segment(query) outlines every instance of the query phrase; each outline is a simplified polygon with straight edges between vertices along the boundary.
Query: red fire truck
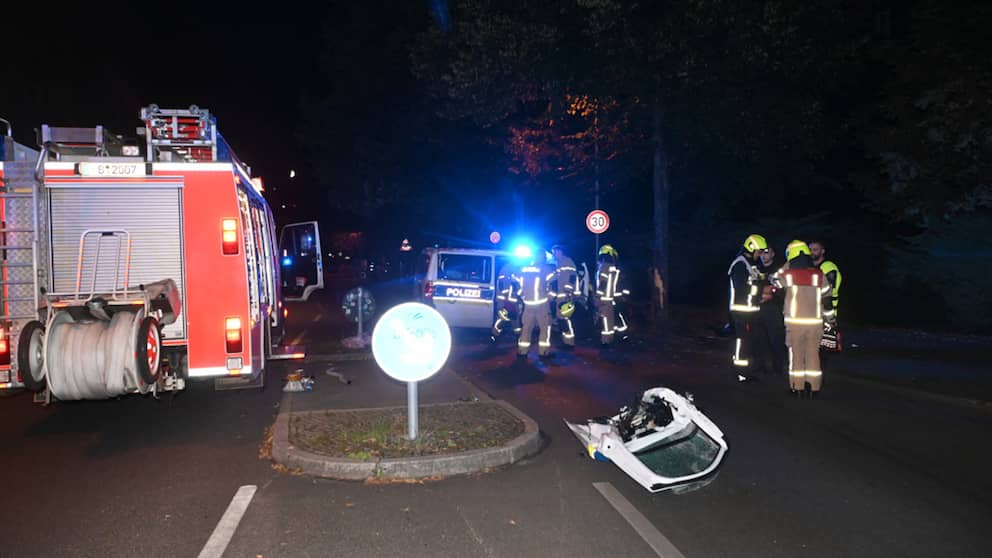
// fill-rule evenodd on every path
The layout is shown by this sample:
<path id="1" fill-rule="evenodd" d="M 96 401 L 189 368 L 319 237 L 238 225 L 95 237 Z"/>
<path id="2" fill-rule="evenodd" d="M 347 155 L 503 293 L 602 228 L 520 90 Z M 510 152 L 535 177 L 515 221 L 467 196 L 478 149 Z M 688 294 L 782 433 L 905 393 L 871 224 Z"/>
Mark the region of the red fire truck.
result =
<path id="1" fill-rule="evenodd" d="M 276 228 L 259 179 L 253 177 L 218 131 L 214 116 L 197 106 L 171 111 L 153 105 L 142 109 L 138 140 L 129 142 L 103 128 L 40 127 L 38 151 L 6 141 L 0 177 L 0 389 L 26 388 L 36 392 L 36 400 L 104 399 L 121 395 L 184 389 L 188 379 L 207 378 L 256 386 L 263 384 L 266 361 L 278 357 L 287 312 L 283 300 L 304 300 L 324 283 L 317 222 L 295 223 L 283 228 L 277 245 Z"/>

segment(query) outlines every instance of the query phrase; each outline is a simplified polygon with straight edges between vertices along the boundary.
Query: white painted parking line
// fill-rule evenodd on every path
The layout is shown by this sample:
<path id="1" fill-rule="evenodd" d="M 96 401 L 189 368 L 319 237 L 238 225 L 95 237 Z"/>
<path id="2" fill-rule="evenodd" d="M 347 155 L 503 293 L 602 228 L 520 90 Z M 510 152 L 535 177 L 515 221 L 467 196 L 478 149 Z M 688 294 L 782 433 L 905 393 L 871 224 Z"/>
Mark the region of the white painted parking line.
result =
<path id="1" fill-rule="evenodd" d="M 246 485 L 239 488 L 217 526 L 199 554 L 197 558 L 220 558 L 226 549 L 257 489 L 255 485 Z"/>
<path id="2" fill-rule="evenodd" d="M 312 321 L 315 323 L 320 321 L 322 318 L 322 314 L 317 314 Z"/>
<path id="3" fill-rule="evenodd" d="M 642 514 L 609 482 L 601 482 L 592 484 L 614 508 L 634 529 L 659 557 L 666 558 L 685 558 L 683 554 Z"/>

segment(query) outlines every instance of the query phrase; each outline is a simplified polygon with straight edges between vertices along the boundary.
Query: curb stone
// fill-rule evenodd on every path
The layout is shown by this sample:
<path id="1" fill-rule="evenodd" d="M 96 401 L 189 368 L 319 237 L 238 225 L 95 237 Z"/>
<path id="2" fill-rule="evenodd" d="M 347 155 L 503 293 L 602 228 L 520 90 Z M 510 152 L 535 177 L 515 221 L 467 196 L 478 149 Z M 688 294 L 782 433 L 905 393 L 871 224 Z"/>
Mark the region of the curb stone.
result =
<path id="1" fill-rule="evenodd" d="M 328 362 L 351 361 L 358 361 L 371 360 L 372 356 L 371 353 L 366 353 L 359 352 L 355 353 L 325 353 L 310 355 L 306 355 L 304 362 Z"/>
<path id="2" fill-rule="evenodd" d="M 406 458 L 392 458 L 364 461 L 326 456 L 307 451 L 292 445 L 289 440 L 289 421 L 290 411 L 283 406 L 277 417 L 273 434 L 272 457 L 275 462 L 313 476 L 346 480 L 363 480 L 369 478 L 380 478 L 411 479 L 428 477 L 461 475 L 512 464 L 536 453 L 541 449 L 539 430 L 535 421 L 505 401 L 492 400 L 524 424 L 524 432 L 502 446 L 434 456 L 425 456 Z M 364 409 L 350 409 L 356 411 Z"/>

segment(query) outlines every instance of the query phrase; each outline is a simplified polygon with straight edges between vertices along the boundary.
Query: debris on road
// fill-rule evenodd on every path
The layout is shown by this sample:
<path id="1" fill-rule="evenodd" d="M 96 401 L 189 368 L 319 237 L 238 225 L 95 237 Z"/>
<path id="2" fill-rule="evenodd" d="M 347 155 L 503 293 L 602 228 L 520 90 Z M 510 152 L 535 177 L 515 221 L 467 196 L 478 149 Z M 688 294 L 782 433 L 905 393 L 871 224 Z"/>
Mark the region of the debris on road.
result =
<path id="1" fill-rule="evenodd" d="M 286 384 L 281 390 L 289 392 L 309 391 L 313 389 L 313 380 L 310 381 L 309 390 L 304 382 L 306 381 L 303 377 L 303 370 L 301 369 L 293 372 L 286 376 Z"/>
<path id="2" fill-rule="evenodd" d="M 637 482 L 653 493 L 671 489 L 676 492 L 688 485 L 693 485 L 714 472 L 721 462 L 728 448 L 721 430 L 696 408 L 691 399 L 682 396 L 667 388 L 659 387 L 646 390 L 632 407 L 623 407 L 617 415 L 591 419 L 583 426 L 564 421 L 585 447 L 589 456 L 595 460 L 614 463 Z"/>
<path id="3" fill-rule="evenodd" d="M 325 374 L 332 376 L 337 377 L 340 382 L 346 384 L 351 384 L 351 380 L 342 374 L 335 371 L 334 367 L 331 367 L 326 370 Z"/>

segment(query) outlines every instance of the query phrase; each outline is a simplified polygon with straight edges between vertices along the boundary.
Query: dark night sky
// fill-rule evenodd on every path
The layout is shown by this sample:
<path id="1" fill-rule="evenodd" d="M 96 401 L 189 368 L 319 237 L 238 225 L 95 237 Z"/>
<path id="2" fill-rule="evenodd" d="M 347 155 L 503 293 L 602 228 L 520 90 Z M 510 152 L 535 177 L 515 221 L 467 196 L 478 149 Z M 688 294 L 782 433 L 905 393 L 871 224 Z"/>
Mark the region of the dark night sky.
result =
<path id="1" fill-rule="evenodd" d="M 171 109 L 196 105 L 210 110 L 238 156 L 265 180 L 277 220 L 320 218 L 351 231 L 363 221 L 331 207 L 374 179 L 389 188 L 409 185 L 409 200 L 394 201 L 383 214 L 366 217 L 367 228 L 394 244 L 403 237 L 483 239 L 494 227 L 506 232 L 525 226 L 546 231 L 546 242 L 592 243 L 581 221 L 593 202 L 586 191 L 568 197 L 569 203 L 553 197 L 555 188 L 529 189 L 507 171 L 501 147 L 486 146 L 482 131 L 434 118 L 423 85 L 412 78 L 407 40 L 429 23 L 431 10 L 446 4 L 440 0 L 406 2 L 329 0 L 316 9 L 291 3 L 239 4 L 233 9 L 210 3 L 44 4 L 49 14 L 5 19 L 0 36 L 4 48 L 0 68 L 0 117 L 11 121 L 17 141 L 35 147 L 34 129 L 41 125 L 86 126 L 101 124 L 116 133 L 133 136 L 141 107 L 154 103 Z M 697 208 L 684 199 L 681 217 L 701 212 L 703 228 L 672 229 L 676 261 L 679 236 L 693 265 L 679 266 L 672 293 L 695 291 L 698 274 L 713 280 L 712 297 L 722 296 L 722 268 L 738 240 L 757 225 L 741 221 L 713 229 L 704 221 L 711 208 L 720 220 L 735 208 L 702 195 Z M 857 250 L 866 241 L 901 250 L 891 239 L 903 234 L 862 211 L 856 191 L 847 190 L 829 194 L 833 207 L 814 206 L 836 218 L 833 243 L 854 286 L 859 266 L 866 273 L 876 271 L 883 249 Z M 628 258 L 649 252 L 650 190 L 644 175 L 632 190 L 604 198 L 603 205 L 614 219 L 606 241 L 623 245 Z M 880 117 L 887 114 L 879 104 L 888 90 L 865 88 L 862 111 L 876 124 L 861 127 L 888 140 Z M 806 231 L 781 230 L 785 209 L 775 206 L 759 225 L 778 245 Z M 324 142 L 317 154 L 301 145 L 296 136 L 303 131 Z M 322 114 L 301 114 L 304 96 L 321 100 Z M 914 254 L 906 248 L 892 260 L 916 272 Z M 844 139 L 852 151 L 882 148 L 853 137 Z M 279 214 L 281 204 L 295 200 L 306 215 Z M 904 72 L 919 91 L 932 85 L 912 72 Z M 701 258 L 694 249 L 705 242 L 712 250 Z M 931 314 L 940 320 L 945 308 L 934 302 Z M 291 183 L 289 169 L 296 169 L 298 177 Z M 791 184 L 775 173 L 783 188 Z M 948 119 L 948 130 L 960 127 Z M 845 160 L 833 166 L 845 171 Z M 823 228 L 819 221 L 806 228 Z"/>
<path id="2" fill-rule="evenodd" d="M 5 45 L 14 45 L 14 56 L 5 56 L 0 102 L 0 117 L 10 120 L 17 141 L 35 146 L 34 129 L 45 123 L 53 125 L 82 126 L 101 124 L 118 134 L 132 135 L 140 124 L 139 108 L 154 103 L 162 107 L 182 108 L 195 104 L 216 114 L 218 127 L 241 158 L 270 184 L 288 177 L 288 170 L 298 164 L 293 134 L 297 124 L 300 92 L 311 84 L 316 73 L 323 14 L 308 9 L 240 3 L 237 9 L 222 9 L 204 1 L 193 6 L 155 3 L 131 3 L 98 13 L 91 4 L 78 3 L 58 8 L 59 18 L 45 18 L 45 24 L 18 26 L 4 32 Z"/>

